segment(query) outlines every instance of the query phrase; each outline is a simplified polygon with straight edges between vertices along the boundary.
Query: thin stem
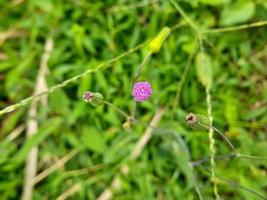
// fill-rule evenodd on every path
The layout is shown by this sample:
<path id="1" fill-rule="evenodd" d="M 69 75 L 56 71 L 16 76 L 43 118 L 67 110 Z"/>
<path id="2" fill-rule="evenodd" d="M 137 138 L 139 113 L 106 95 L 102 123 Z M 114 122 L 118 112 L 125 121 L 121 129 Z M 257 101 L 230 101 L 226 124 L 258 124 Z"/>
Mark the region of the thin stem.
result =
<path id="1" fill-rule="evenodd" d="M 216 168 L 215 157 L 216 154 L 215 143 L 213 126 L 212 108 L 211 99 L 210 89 L 211 87 L 211 81 L 209 80 L 207 84 L 204 84 L 205 87 L 206 97 L 207 110 L 209 122 L 208 131 L 209 136 L 209 140 L 210 146 L 209 144 L 210 152 L 210 156 L 211 174 L 211 179 L 213 183 L 213 186 L 214 194 L 216 198 L 216 200 L 220 200 L 220 196 L 219 195 L 217 186 L 215 168 Z M 201 54 L 202 53 L 204 53 L 203 41 L 203 37 L 202 34 L 198 34 L 198 40 Z M 212 77 L 208 77 L 211 79 L 212 79 Z"/>
<path id="2" fill-rule="evenodd" d="M 191 161 L 191 165 L 194 166 L 198 166 L 204 163 L 209 161 L 210 160 L 210 156 L 206 156 L 208 157 L 204 157 L 200 159 L 195 161 Z M 225 154 L 216 156 L 215 158 L 216 160 L 220 160 L 229 158 L 233 157 L 237 157 L 237 154 L 235 153 L 231 153 L 229 154 Z"/>
<path id="3" fill-rule="evenodd" d="M 256 156 L 243 154 L 237 153 L 237 157 L 242 157 L 240 158 L 244 157 L 242 158 L 256 159 L 267 159 L 267 156 Z"/>
<path id="4" fill-rule="evenodd" d="M 224 133 L 223 133 L 219 130 L 213 126 L 211 127 L 203 125 L 205 124 L 199 123 L 198 124 L 202 127 L 207 129 L 211 128 L 221 136 L 226 142 L 235 154 L 237 155 L 238 153 L 236 150 L 236 149 L 232 143 L 230 141 L 225 135 Z"/>
<path id="5" fill-rule="evenodd" d="M 212 109 L 211 100 L 210 89 L 208 85 L 206 88 L 206 97 L 207 107 L 209 122 L 209 132 L 210 150 L 211 156 L 210 156 L 211 174 L 211 178 L 213 182 L 213 186 L 214 192 L 216 199 L 217 200 L 221 199 L 220 198 L 217 187 L 216 179 L 215 168 L 216 168 L 215 157 L 216 152 L 215 145 L 214 132 L 212 124 L 213 120 L 212 115 Z"/>
<path id="6" fill-rule="evenodd" d="M 179 105 L 181 92 L 183 86 L 187 76 L 189 69 L 190 66 L 193 58 L 195 54 L 195 52 L 191 53 L 188 59 L 184 70 L 180 80 L 178 86 L 175 98 L 174 100 L 172 112 L 173 112 L 172 116 L 174 116 L 174 114 L 178 105 Z"/>
<path id="7" fill-rule="evenodd" d="M 105 100 L 104 103 L 111 107 L 115 109 L 115 111 L 116 111 L 122 115 L 127 119 L 129 116 L 128 114 L 118 107 L 112 103 L 108 101 Z"/>
<path id="8" fill-rule="evenodd" d="M 237 26 L 233 26 L 222 28 L 209 29 L 207 30 L 202 31 L 203 34 L 220 33 L 226 32 L 235 31 L 246 29 L 257 27 L 263 26 L 267 25 L 267 20 L 265 21 L 256 22 L 254 23 L 241 25 Z"/>
<path id="9" fill-rule="evenodd" d="M 132 119 L 136 119 L 135 118 L 137 107 L 137 103 L 134 99 L 133 106 L 133 108 L 131 116 Z"/>
<path id="10" fill-rule="evenodd" d="M 249 188 L 245 186 L 240 185 L 234 182 L 219 176 L 216 177 L 221 180 L 235 188 L 239 188 L 248 192 L 264 200 L 267 200 L 267 198 L 261 194 L 257 192 L 252 189 Z M 201 166 L 200 167 L 209 173 L 211 173 L 210 170 L 205 167 Z"/>
<path id="11" fill-rule="evenodd" d="M 178 23 L 175 25 L 171 27 L 171 32 L 176 31 L 174 30 L 178 29 L 183 26 L 187 24 L 185 23 L 187 22 L 183 21 L 179 23 Z"/>
<path id="12" fill-rule="evenodd" d="M 134 77 L 134 83 L 136 83 L 138 78 L 140 74 L 142 69 L 146 63 L 150 60 L 152 53 L 150 52 L 149 51 L 141 63 L 138 67 L 137 71 Z"/>
<path id="13" fill-rule="evenodd" d="M 216 156 L 215 159 L 216 160 L 220 160 L 229 158 L 233 157 L 234 158 L 242 158 L 255 159 L 259 160 L 263 159 L 267 159 L 267 156 L 255 156 L 243 154 L 237 153 L 228 153 L 230 154 L 225 154 Z M 192 166 L 198 166 L 204 163 L 209 161 L 210 157 L 211 156 L 207 156 L 195 161 L 191 161 Z"/>
<path id="14" fill-rule="evenodd" d="M 173 0 L 169 0 L 172 5 L 173 3 L 173 5 L 182 16 L 193 29 L 198 33 L 200 32 L 200 29 L 198 27 L 190 18 L 184 11 L 180 6 L 180 5 Z"/>
<path id="15" fill-rule="evenodd" d="M 223 135 L 223 133 L 213 126 L 212 125 L 212 129 L 216 132 L 221 136 L 222 136 L 222 137 L 228 144 L 234 153 L 238 154 L 234 146 L 230 141 L 225 135 L 224 133 Z"/>
<path id="16" fill-rule="evenodd" d="M 223 137 L 223 138 L 227 143 L 230 147 L 234 153 L 235 156 L 237 157 L 255 159 L 267 159 L 267 156 L 258 156 L 243 154 L 239 153 L 234 146 L 230 141 L 225 135 L 224 133 L 223 133 L 219 130 L 213 126 L 211 128 L 221 136 Z M 210 127 L 205 125 L 201 123 L 198 123 L 200 126 L 206 129 L 209 129 Z"/>

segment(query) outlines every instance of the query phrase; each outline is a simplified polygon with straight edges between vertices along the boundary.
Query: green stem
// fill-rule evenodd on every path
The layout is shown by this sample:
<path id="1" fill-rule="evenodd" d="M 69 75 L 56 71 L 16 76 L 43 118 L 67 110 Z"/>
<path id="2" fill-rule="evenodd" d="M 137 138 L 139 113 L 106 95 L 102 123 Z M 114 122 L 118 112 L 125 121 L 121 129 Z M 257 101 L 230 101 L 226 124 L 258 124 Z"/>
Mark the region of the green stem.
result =
<path id="1" fill-rule="evenodd" d="M 263 26 L 267 25 L 267 20 L 265 21 L 256 22 L 254 23 L 241 25 L 237 26 L 233 26 L 222 28 L 209 29 L 207 30 L 202 31 L 203 34 L 205 34 L 219 33 L 235 31 L 246 29 L 257 27 Z"/>
<path id="2" fill-rule="evenodd" d="M 216 200 L 220 200 L 220 198 L 217 187 L 215 170 L 216 166 L 215 159 L 216 151 L 215 146 L 214 131 L 212 127 L 213 127 L 212 122 L 213 124 L 212 111 L 211 99 L 210 90 L 210 86 L 206 86 L 206 95 L 207 109 L 209 121 L 209 133 L 210 149 L 210 153 L 211 153 L 210 157 L 211 173 L 211 177 L 213 184 L 214 194 L 216 198 Z"/>
<path id="3" fill-rule="evenodd" d="M 173 3 L 173 5 L 182 16 L 193 29 L 198 33 L 200 32 L 200 29 L 198 27 L 191 19 L 184 11 L 180 6 L 180 5 L 173 0 L 169 0 L 172 5 Z"/>
<path id="4" fill-rule="evenodd" d="M 242 157 L 240 158 L 244 157 L 242 158 L 256 159 L 267 159 L 267 156 L 256 156 L 243 154 L 237 153 L 237 157 Z"/>
<path id="5" fill-rule="evenodd" d="M 138 67 L 137 71 L 134 77 L 134 83 L 136 83 L 138 78 L 140 74 L 142 69 L 146 63 L 150 60 L 152 53 L 150 52 L 149 51 L 141 63 Z"/>
<path id="6" fill-rule="evenodd" d="M 205 125 L 199 122 L 198 124 L 202 127 L 207 129 L 211 128 L 221 136 L 226 142 L 235 154 L 236 155 L 238 155 L 238 152 L 237 152 L 235 147 L 234 146 L 227 137 L 226 137 L 224 133 L 223 133 L 219 130 L 213 126 L 211 127 Z"/>
<path id="7" fill-rule="evenodd" d="M 223 181 L 234 188 L 238 188 L 248 192 L 260 198 L 260 199 L 267 200 L 267 198 L 263 195 L 259 193 L 254 190 L 242 185 L 240 185 L 234 182 L 219 176 L 217 176 L 218 178 L 219 179 Z M 200 165 L 200 167 L 209 173 L 211 173 L 210 170 L 207 169 L 207 168 Z"/>
<path id="8" fill-rule="evenodd" d="M 127 119 L 129 116 L 128 114 L 118 107 L 112 103 L 108 101 L 105 100 L 104 103 L 111 107 L 115 109 L 115 111 L 116 111 L 122 115 Z"/>
<path id="9" fill-rule="evenodd" d="M 181 92 L 183 86 L 187 76 L 189 69 L 190 66 L 193 58 L 195 54 L 195 52 L 193 52 L 189 57 L 187 61 L 186 65 L 180 80 L 178 86 L 175 98 L 174 97 L 174 102 L 172 108 L 173 108 L 172 111 L 172 116 L 174 116 L 174 114 L 178 105 L 179 105 Z"/>

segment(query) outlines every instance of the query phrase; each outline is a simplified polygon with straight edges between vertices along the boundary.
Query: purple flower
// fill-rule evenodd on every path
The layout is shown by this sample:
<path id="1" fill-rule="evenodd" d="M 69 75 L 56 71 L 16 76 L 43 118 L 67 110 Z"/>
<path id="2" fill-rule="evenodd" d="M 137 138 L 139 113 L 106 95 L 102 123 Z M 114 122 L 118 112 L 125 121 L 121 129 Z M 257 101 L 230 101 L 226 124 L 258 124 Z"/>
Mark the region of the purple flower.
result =
<path id="1" fill-rule="evenodd" d="M 147 100 L 152 94 L 152 89 L 150 84 L 146 81 L 144 82 L 137 82 L 135 83 L 132 91 L 132 95 L 134 96 L 135 101 L 141 102 Z"/>

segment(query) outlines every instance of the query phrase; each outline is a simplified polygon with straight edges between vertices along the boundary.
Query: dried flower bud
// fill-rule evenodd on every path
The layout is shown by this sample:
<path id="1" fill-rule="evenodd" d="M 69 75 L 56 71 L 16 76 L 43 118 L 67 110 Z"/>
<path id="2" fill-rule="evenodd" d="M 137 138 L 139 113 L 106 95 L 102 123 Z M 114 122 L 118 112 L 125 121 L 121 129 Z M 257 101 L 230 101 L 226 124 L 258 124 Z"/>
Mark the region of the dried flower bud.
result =
<path id="1" fill-rule="evenodd" d="M 94 106 L 96 107 L 104 104 L 105 103 L 104 98 L 102 94 L 88 91 L 87 91 L 83 93 L 83 100 L 88 103 L 89 103 Z"/>
<path id="2" fill-rule="evenodd" d="M 139 82 L 135 83 L 133 89 L 132 94 L 134 97 L 135 101 L 141 102 L 146 100 L 151 96 L 153 91 L 152 90 L 151 85 L 146 81 L 144 82 Z"/>
<path id="3" fill-rule="evenodd" d="M 170 33 L 170 28 L 168 27 L 164 27 L 160 32 L 148 45 L 149 48 L 152 53 L 156 53 L 159 52 L 163 43 Z"/>
<path id="4" fill-rule="evenodd" d="M 209 119 L 206 117 L 202 115 L 191 113 L 189 113 L 186 117 L 186 121 L 189 126 L 195 129 L 204 130 L 202 129 L 207 129 L 210 125 L 209 123 Z"/>
<path id="5" fill-rule="evenodd" d="M 196 115 L 192 113 L 189 113 L 186 117 L 186 121 L 188 125 L 192 127 L 193 126 L 194 126 L 198 123 L 197 119 L 198 120 Z"/>

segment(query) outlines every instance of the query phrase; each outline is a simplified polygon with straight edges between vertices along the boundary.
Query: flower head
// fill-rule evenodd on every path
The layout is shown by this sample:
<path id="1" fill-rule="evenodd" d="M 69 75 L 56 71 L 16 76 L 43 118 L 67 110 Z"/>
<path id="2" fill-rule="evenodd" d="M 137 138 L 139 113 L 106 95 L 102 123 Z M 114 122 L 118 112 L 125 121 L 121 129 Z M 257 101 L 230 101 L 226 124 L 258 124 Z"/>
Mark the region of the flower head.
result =
<path id="1" fill-rule="evenodd" d="M 87 91 L 83 93 L 83 100 L 88 103 L 89 103 L 94 106 L 96 107 L 104 104 L 105 103 L 103 95 L 99 93 L 88 91 Z"/>
<path id="2" fill-rule="evenodd" d="M 146 81 L 144 82 L 137 82 L 135 83 L 132 91 L 132 95 L 134 96 L 135 101 L 141 102 L 147 100 L 152 94 L 152 89 L 150 84 Z"/>
<path id="3" fill-rule="evenodd" d="M 92 92 L 88 91 L 87 91 L 83 93 L 83 99 L 85 102 L 89 102 L 92 101 L 93 96 L 94 96 Z"/>

